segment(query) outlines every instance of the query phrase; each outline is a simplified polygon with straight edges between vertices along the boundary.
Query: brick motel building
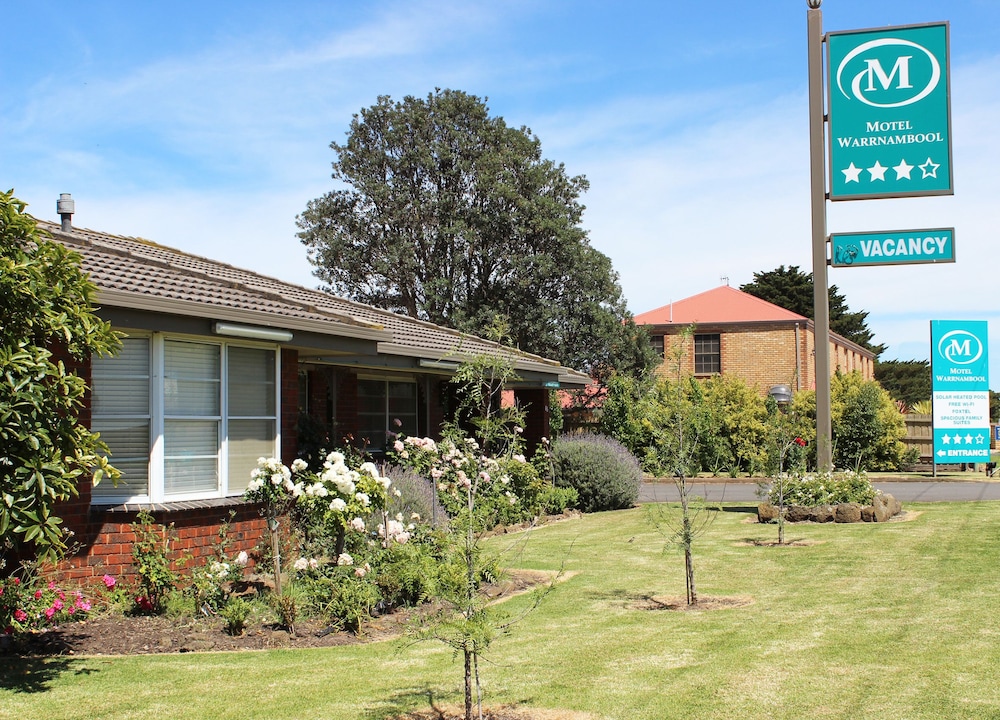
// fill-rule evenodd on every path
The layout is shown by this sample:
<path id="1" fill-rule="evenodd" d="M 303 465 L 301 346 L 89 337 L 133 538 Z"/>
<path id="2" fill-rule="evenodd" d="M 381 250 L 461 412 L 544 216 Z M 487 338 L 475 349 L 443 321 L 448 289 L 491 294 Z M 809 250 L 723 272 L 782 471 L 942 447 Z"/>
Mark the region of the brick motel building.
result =
<path id="1" fill-rule="evenodd" d="M 258 456 L 279 457 L 288 465 L 298 456 L 300 427 L 329 439 L 328 451 L 348 436 L 377 456 L 386 448 L 389 429 L 411 435 L 437 437 L 454 399 L 449 379 L 464 358 L 495 353 L 512 360 L 519 378 L 510 390 L 527 413 L 526 439 L 530 449 L 549 433 L 549 388 L 583 388 L 591 378 L 558 363 L 465 334 L 139 239 L 74 228 L 64 215 L 62 225 L 39 220 L 40 230 L 80 255 L 82 267 L 97 287 L 97 313 L 124 334 L 122 350 L 113 358 L 96 357 L 74 368 L 91 389 L 80 419 L 105 440 L 122 475 L 120 483 L 81 484 L 78 497 L 55 508 L 72 534 L 70 555 L 57 568 L 59 576 L 76 580 L 131 573 L 132 524 L 141 508 L 150 511 L 158 524 L 175 526 L 172 558 L 191 557 L 190 567 L 214 556 L 222 523 L 228 523 L 229 551 L 252 550 L 267 530 L 257 508 L 241 500 Z"/>
<path id="2" fill-rule="evenodd" d="M 692 344 L 683 359 L 683 372 L 698 377 L 726 374 L 736 375 L 765 395 L 773 388 L 784 386 L 793 392 L 816 387 L 814 356 L 816 341 L 814 321 L 749 294 L 725 285 L 635 316 L 636 323 L 645 326 L 662 358 L 684 328 L 694 325 Z M 874 354 L 842 336 L 830 332 L 829 339 L 831 373 L 859 371 L 865 380 L 874 380 Z M 665 361 L 660 372 L 670 371 Z"/>

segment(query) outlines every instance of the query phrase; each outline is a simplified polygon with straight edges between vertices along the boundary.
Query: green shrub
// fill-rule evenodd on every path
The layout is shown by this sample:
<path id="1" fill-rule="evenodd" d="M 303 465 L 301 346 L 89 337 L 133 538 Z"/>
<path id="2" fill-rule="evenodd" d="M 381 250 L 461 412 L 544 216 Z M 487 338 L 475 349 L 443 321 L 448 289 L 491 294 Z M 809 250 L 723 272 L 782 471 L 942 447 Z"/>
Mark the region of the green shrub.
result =
<path id="1" fill-rule="evenodd" d="M 231 597 L 219 611 L 219 614 L 225 622 L 225 633 L 235 636 L 242 635 L 246 627 L 252 608 L 251 604 L 242 598 L 238 597 Z"/>
<path id="2" fill-rule="evenodd" d="M 568 509 L 576 507 L 578 502 L 579 494 L 576 489 L 568 487 L 561 487 L 547 486 L 539 493 L 538 500 L 538 504 L 542 513 L 549 515 L 556 515 L 561 514 Z"/>
<path id="3" fill-rule="evenodd" d="M 820 473 L 801 476 L 784 476 L 780 478 L 784 506 L 795 505 L 810 507 L 820 505 L 832 505 L 853 502 L 863 505 L 871 505 L 878 491 L 873 486 L 865 473 L 849 471 L 842 473 Z M 777 505 L 779 501 L 779 483 L 776 479 L 771 485 L 768 498 L 771 503 Z"/>
<path id="4" fill-rule="evenodd" d="M 370 620 L 375 609 L 381 599 L 377 586 L 367 578 L 362 578 L 347 576 L 339 579 L 332 588 L 331 598 L 324 609 L 327 616 L 345 629 L 354 633 L 359 634 L 364 623 Z"/>
<path id="5" fill-rule="evenodd" d="M 385 562 L 378 567 L 375 581 L 379 589 L 382 601 L 386 607 L 413 606 L 433 598 L 439 591 L 438 575 L 439 559 L 432 551 L 430 544 L 419 542 L 408 542 L 404 544 L 393 544 L 387 552 Z"/>
<path id="6" fill-rule="evenodd" d="M 642 479 L 642 473 L 638 460 L 619 442 L 609 437 L 588 433 L 561 438 L 553 447 L 554 481 L 557 487 L 573 488 L 578 494 L 577 507 L 584 512 L 592 512 L 632 507 L 637 500 Z"/>
<path id="7" fill-rule="evenodd" d="M 138 514 L 135 522 L 130 525 L 136 537 L 132 547 L 132 557 L 138 579 L 140 595 L 136 597 L 136 611 L 146 613 L 159 614 L 164 611 L 167 598 L 176 585 L 178 574 L 172 570 L 169 558 L 169 544 L 173 528 L 156 524 L 152 515 L 143 509 Z"/>

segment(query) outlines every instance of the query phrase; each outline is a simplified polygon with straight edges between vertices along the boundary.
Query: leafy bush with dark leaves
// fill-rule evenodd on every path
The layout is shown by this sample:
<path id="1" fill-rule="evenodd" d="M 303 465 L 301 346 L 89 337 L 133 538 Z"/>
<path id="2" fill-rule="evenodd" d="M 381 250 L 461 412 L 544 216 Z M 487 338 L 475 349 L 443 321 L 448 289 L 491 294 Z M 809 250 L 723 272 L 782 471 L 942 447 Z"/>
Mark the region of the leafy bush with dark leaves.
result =
<path id="1" fill-rule="evenodd" d="M 585 512 L 612 510 L 632 507 L 638 499 L 642 473 L 638 460 L 619 442 L 609 437 L 590 433 L 565 436 L 553 445 L 553 459 L 554 481 L 556 486 L 572 488 L 578 492 L 576 507 Z"/>

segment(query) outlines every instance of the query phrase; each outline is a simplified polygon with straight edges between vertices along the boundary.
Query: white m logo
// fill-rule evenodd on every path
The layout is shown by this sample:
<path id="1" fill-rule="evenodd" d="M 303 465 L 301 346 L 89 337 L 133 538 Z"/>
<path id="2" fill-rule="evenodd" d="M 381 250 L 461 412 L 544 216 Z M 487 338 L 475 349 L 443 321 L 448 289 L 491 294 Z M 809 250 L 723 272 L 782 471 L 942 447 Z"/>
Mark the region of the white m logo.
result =
<path id="1" fill-rule="evenodd" d="M 949 362 L 956 365 L 966 365 L 976 362 L 983 355 L 983 347 L 979 338 L 973 333 L 962 330 L 955 330 L 944 335 L 938 342 L 938 352 Z"/>
<path id="2" fill-rule="evenodd" d="M 913 42 L 898 38 L 881 38 L 859 45 L 844 57 L 837 69 L 836 79 L 839 90 L 846 97 L 852 97 L 869 106 L 884 108 L 901 107 L 915 103 L 926 97 L 937 87 L 941 77 L 941 66 L 933 53 L 926 48 Z M 926 84 L 916 89 L 911 82 L 911 59 L 924 56 L 929 60 L 930 70 Z M 879 48 L 897 48 L 901 51 L 894 59 L 891 70 L 887 73 L 881 59 L 877 57 L 858 57 Z M 849 63 L 857 58 L 864 63 L 863 68 L 854 74 L 850 81 L 850 93 L 844 86 L 844 74 Z M 894 90 L 893 102 L 879 102 L 879 93 Z M 914 90 L 900 101 L 898 91 Z M 913 54 L 912 49 L 918 50 L 922 55 Z M 902 54 L 905 49 L 910 54 Z"/>

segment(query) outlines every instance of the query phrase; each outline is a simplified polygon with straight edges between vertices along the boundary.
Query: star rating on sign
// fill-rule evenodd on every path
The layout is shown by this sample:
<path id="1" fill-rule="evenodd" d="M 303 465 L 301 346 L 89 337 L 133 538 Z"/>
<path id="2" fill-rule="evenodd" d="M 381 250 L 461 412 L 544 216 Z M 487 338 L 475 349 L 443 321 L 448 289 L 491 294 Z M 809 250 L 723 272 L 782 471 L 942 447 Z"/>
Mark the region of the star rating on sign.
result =
<path id="1" fill-rule="evenodd" d="M 916 168 L 923 172 L 920 179 L 937 178 L 937 173 L 940 163 L 935 163 L 929 156 L 924 163 L 917 166 L 908 164 L 905 158 L 900 160 L 899 164 L 890 167 L 896 173 L 895 181 L 912 179 L 911 172 Z M 866 171 L 869 175 L 869 182 L 886 181 L 885 173 L 890 168 L 882 165 L 878 159 L 872 166 L 867 168 L 859 168 L 852 162 L 847 168 L 840 170 L 844 175 L 844 183 L 861 183 L 861 172 Z"/>
<path id="2" fill-rule="evenodd" d="M 963 435 L 956 433 L 953 435 L 942 435 L 942 444 L 947 445 L 951 444 L 960 445 L 984 445 L 987 441 L 987 435 L 978 432 L 975 436 L 970 433 Z"/>

